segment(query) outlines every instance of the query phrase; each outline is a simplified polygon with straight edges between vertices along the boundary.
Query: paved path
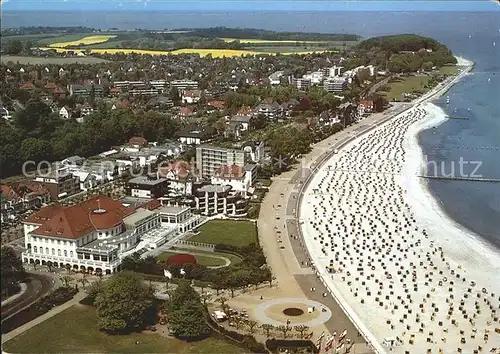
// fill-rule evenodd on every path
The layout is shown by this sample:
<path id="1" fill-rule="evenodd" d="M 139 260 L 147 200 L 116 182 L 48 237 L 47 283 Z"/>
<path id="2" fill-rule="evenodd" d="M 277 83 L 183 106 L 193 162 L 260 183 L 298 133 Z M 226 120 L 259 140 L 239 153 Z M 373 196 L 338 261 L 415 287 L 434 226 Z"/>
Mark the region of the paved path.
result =
<path id="1" fill-rule="evenodd" d="M 17 293 L 11 296 L 5 300 L 1 302 L 1 305 L 2 307 L 7 305 L 11 303 L 15 300 L 22 296 L 26 291 L 28 287 L 26 283 L 19 283 L 20 291 Z"/>
<path id="2" fill-rule="evenodd" d="M 23 325 L 19 327 L 8 333 L 2 335 L 2 344 L 15 337 L 23 333 L 29 329 L 37 325 L 58 314 L 72 306 L 76 304 L 88 295 L 84 292 L 86 291 L 81 291 L 76 294 L 74 298 L 67 302 L 61 305 L 54 308 L 46 313 Z M 46 339 L 49 340 L 49 338 Z"/>
<path id="3" fill-rule="evenodd" d="M 299 165 L 275 178 L 261 206 L 258 225 L 260 242 L 265 252 L 268 264 L 271 268 L 280 288 L 287 296 L 314 300 L 324 302 L 334 314 L 323 329 L 330 334 L 334 332 L 340 333 L 346 328 L 351 335 L 349 337 L 356 345 L 355 353 L 373 353 L 366 346 L 365 339 L 361 337 L 352 323 L 331 296 L 322 297 L 322 293 L 326 290 L 311 268 L 308 253 L 305 247 L 299 231 L 298 208 L 302 186 L 309 176 L 320 163 L 332 151 L 344 145 L 351 139 L 364 131 L 375 127 L 412 106 L 411 104 L 395 103 L 391 108 L 384 112 L 374 114 L 336 134 L 312 146 L 311 152 L 304 156 Z M 315 331 L 314 339 L 322 332 Z M 309 291 L 313 287 L 317 291 Z"/>

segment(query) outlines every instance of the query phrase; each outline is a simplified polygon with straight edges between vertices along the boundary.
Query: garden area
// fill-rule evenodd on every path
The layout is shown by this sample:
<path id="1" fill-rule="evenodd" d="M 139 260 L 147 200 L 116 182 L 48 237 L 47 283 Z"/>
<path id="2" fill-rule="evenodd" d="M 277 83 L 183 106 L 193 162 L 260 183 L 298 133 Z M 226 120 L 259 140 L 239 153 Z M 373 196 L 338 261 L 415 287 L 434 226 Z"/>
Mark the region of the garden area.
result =
<path id="1" fill-rule="evenodd" d="M 190 238 L 189 241 L 216 244 L 222 244 L 240 247 L 247 246 L 253 243 L 258 243 L 258 239 L 256 225 L 255 223 L 248 221 L 220 220 L 212 220 L 203 225 L 199 228 L 200 233 Z"/>
<path id="2" fill-rule="evenodd" d="M 169 251 L 164 252 L 157 257 L 158 261 L 166 261 L 173 255 L 186 253 L 191 254 L 196 258 L 197 264 L 202 265 L 208 267 L 216 267 L 225 265 L 226 263 L 225 259 L 229 260 L 231 264 L 237 264 L 241 262 L 241 258 L 236 255 L 230 253 L 214 252 L 207 252 L 196 250 L 192 250 L 172 249 Z"/>
<path id="3" fill-rule="evenodd" d="M 168 338 L 154 332 L 144 332 L 116 335 L 110 335 L 97 329 L 97 313 L 95 307 L 78 304 L 60 313 L 7 342 L 3 346 L 4 350 L 11 353 L 47 353 L 51 352 L 64 353 L 154 353 L 244 353 L 243 349 L 225 341 L 213 338 L 209 338 L 195 342 L 187 342 L 174 338 Z"/>
<path id="4" fill-rule="evenodd" d="M 410 94 L 415 93 L 421 94 L 426 92 L 429 90 L 428 85 L 431 77 L 423 75 L 425 76 L 409 76 L 405 77 L 395 78 L 390 81 L 388 85 L 383 86 L 378 93 L 382 94 L 387 101 L 394 101 L 392 100 L 403 101 L 404 99 L 403 94 L 406 93 Z"/>

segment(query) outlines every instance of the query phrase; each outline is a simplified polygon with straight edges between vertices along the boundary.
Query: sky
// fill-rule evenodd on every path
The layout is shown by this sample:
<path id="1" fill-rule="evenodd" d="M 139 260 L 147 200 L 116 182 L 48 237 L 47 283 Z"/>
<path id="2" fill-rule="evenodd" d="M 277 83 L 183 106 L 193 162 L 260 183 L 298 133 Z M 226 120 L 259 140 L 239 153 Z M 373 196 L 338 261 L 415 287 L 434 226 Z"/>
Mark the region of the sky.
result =
<path id="1" fill-rule="evenodd" d="M 192 12 L 247 11 L 374 11 L 488 11 L 500 11 L 500 3 L 496 0 L 477 0 L 473 1 L 459 0 L 446 0 L 442 1 L 436 0 L 421 1 L 413 0 L 395 0 L 391 1 L 375 0 L 360 1 L 356 0 L 349 1 L 335 0 L 274 0 L 270 1 L 258 0 L 190 0 L 181 1 L 177 0 L 39 0 L 0 0 L 2 4 L 2 11 L 138 11 L 188 11 Z"/>

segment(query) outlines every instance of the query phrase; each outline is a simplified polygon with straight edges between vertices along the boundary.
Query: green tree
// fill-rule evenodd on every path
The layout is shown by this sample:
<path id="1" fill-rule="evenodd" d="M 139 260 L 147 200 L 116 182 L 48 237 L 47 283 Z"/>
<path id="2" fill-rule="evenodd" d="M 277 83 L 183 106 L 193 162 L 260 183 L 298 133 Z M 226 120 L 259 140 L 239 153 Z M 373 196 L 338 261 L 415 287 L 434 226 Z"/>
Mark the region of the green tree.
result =
<path id="1" fill-rule="evenodd" d="M 15 254 L 14 250 L 10 247 L 5 246 L 1 248 L 1 287 L 2 295 L 8 295 L 9 290 L 14 286 L 20 282 L 26 277 L 26 273 L 23 266 L 21 259 Z"/>
<path id="2" fill-rule="evenodd" d="M 205 306 L 201 303 L 199 294 L 193 289 L 188 281 L 182 281 L 172 293 L 167 303 L 169 323 L 176 337 L 189 340 L 198 339 L 207 336 L 210 332 L 210 328 L 206 322 L 208 314 Z"/>
<path id="3" fill-rule="evenodd" d="M 19 40 L 8 40 L 5 47 L 5 52 L 10 55 L 19 55 L 23 49 L 23 45 L 21 41 Z"/>
<path id="4" fill-rule="evenodd" d="M 114 275 L 108 280 L 96 297 L 95 303 L 99 320 L 97 325 L 100 329 L 110 333 L 117 333 L 140 328 L 146 324 L 153 309 L 153 304 L 154 294 L 152 288 L 143 284 L 140 277 L 130 272 L 121 272 Z"/>

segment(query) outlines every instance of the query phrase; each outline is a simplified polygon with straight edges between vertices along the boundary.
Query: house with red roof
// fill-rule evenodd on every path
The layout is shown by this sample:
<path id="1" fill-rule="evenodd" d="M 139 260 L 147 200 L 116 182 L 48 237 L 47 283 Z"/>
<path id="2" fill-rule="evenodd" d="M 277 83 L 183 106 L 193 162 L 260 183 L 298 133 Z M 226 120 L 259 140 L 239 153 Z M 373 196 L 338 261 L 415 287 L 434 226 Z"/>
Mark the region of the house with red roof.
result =
<path id="1" fill-rule="evenodd" d="M 252 185 L 252 172 L 249 170 L 247 174 L 247 166 L 229 165 L 222 165 L 216 170 L 211 178 L 211 184 L 214 185 L 231 186 L 233 191 L 241 192 L 245 198 L 247 192 Z M 254 165 L 248 164 L 248 168 L 253 168 Z"/>
<path id="2" fill-rule="evenodd" d="M 172 229 L 161 229 L 160 214 L 152 210 L 156 207 L 150 204 L 134 208 L 126 207 L 118 201 L 102 195 L 97 195 L 81 203 L 69 206 L 53 205 L 44 208 L 23 220 L 26 251 L 22 253 L 22 259 L 24 263 L 49 264 L 56 267 L 68 268 L 78 271 L 93 272 L 110 274 L 117 271 L 121 263 L 121 259 L 124 252 L 132 252 L 140 240 L 146 240 L 151 241 L 150 247 L 155 247 L 164 242 L 176 230 Z"/>
<path id="3" fill-rule="evenodd" d="M 184 90 L 181 97 L 183 103 L 189 104 L 198 103 L 201 97 L 201 90 Z"/>
<path id="4" fill-rule="evenodd" d="M 199 181 L 199 175 L 196 170 L 195 166 L 185 161 L 180 160 L 175 162 L 171 163 L 167 166 L 159 166 L 157 172 L 158 178 L 165 178 L 169 181 L 169 185 L 170 193 L 177 195 L 192 195 L 192 187 L 194 183 Z"/>
<path id="5" fill-rule="evenodd" d="M 13 218 L 18 214 L 32 209 L 41 207 L 44 203 L 48 203 L 51 199 L 49 191 L 42 186 L 34 182 L 30 182 L 28 183 L 18 183 L 11 185 L 6 185 L 4 184 L 0 185 L 0 209 L 2 217 L 2 220 Z"/>

